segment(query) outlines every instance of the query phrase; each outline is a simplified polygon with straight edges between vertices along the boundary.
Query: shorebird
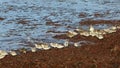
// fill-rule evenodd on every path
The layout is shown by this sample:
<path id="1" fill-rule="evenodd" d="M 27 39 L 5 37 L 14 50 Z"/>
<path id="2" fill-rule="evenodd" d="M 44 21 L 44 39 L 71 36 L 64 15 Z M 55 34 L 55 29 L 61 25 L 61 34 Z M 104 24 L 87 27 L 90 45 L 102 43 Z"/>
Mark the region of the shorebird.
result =
<path id="1" fill-rule="evenodd" d="M 111 33 L 116 32 L 116 30 L 110 29 L 104 29 L 104 31 L 108 32 L 106 33 Z"/>
<path id="2" fill-rule="evenodd" d="M 110 29 L 106 28 L 107 29 L 103 29 L 104 31 L 108 33 Z"/>
<path id="3" fill-rule="evenodd" d="M 85 36 L 90 36 L 90 33 L 86 31 L 82 32 L 79 34 Z"/>
<path id="4" fill-rule="evenodd" d="M 57 48 L 63 48 L 64 46 L 65 45 L 57 44 Z"/>
<path id="5" fill-rule="evenodd" d="M 103 30 L 99 30 L 97 33 L 98 34 L 100 34 L 103 35 L 107 33 Z"/>
<path id="6" fill-rule="evenodd" d="M 50 46 L 46 43 L 42 44 L 41 45 L 44 50 L 49 50 L 50 48 Z"/>
<path id="7" fill-rule="evenodd" d="M 35 44 L 35 47 L 38 49 L 42 49 L 43 48 L 41 44 Z"/>
<path id="8" fill-rule="evenodd" d="M 4 58 L 6 55 L 0 55 L 0 59 Z"/>
<path id="9" fill-rule="evenodd" d="M 75 48 L 76 47 L 80 46 L 82 45 L 78 43 L 74 43 Z"/>
<path id="10" fill-rule="evenodd" d="M 71 38 L 78 34 L 77 32 L 72 31 L 68 31 L 66 35 Z"/>
<path id="11" fill-rule="evenodd" d="M 96 37 L 99 39 L 103 39 L 104 38 L 103 35 L 97 35 Z"/>
<path id="12" fill-rule="evenodd" d="M 80 33 L 86 31 L 81 28 L 77 29 L 79 28 L 75 29 L 76 32 Z"/>
<path id="13" fill-rule="evenodd" d="M 36 52 L 36 48 L 35 47 L 31 47 L 31 51 L 34 52 Z"/>
<path id="14" fill-rule="evenodd" d="M 116 26 L 118 28 L 116 29 L 120 29 L 120 25 Z"/>
<path id="15" fill-rule="evenodd" d="M 94 32 L 95 29 L 94 28 L 92 25 L 90 25 L 89 30 L 90 32 Z"/>
<path id="16" fill-rule="evenodd" d="M 114 26 L 110 27 L 110 29 L 116 30 L 117 28 L 117 26 Z"/>
<path id="17" fill-rule="evenodd" d="M 90 24 L 89 31 L 91 33 L 88 33 L 92 36 L 96 36 L 95 30 L 93 26 L 91 25 Z"/>
<path id="18" fill-rule="evenodd" d="M 96 36 L 96 33 L 92 32 L 90 32 L 91 37 L 92 36 Z"/>
<path id="19" fill-rule="evenodd" d="M 9 54 L 5 51 L 3 50 L 0 50 L 0 55 L 7 55 Z"/>
<path id="20" fill-rule="evenodd" d="M 117 28 L 118 30 L 117 26 L 113 26 L 106 29 L 103 29 L 105 32 L 110 33 L 116 32 Z"/>
<path id="21" fill-rule="evenodd" d="M 50 43 L 50 46 L 56 48 L 63 48 L 64 46 L 60 44 L 56 43 Z"/>
<path id="22" fill-rule="evenodd" d="M 24 53 L 28 52 L 27 51 L 27 49 L 23 48 L 22 48 L 18 50 L 21 52 Z"/>
<path id="23" fill-rule="evenodd" d="M 0 50 L 0 59 L 4 58 L 7 54 L 8 56 L 8 53 L 6 51 L 2 50 Z"/>
<path id="24" fill-rule="evenodd" d="M 68 40 L 65 40 L 64 45 L 66 48 L 69 44 Z"/>
<path id="25" fill-rule="evenodd" d="M 14 51 L 9 51 L 9 54 L 13 55 L 11 56 L 16 56 L 18 54 Z"/>
<path id="26" fill-rule="evenodd" d="M 50 43 L 50 46 L 54 48 L 58 47 L 57 46 L 57 43 Z"/>

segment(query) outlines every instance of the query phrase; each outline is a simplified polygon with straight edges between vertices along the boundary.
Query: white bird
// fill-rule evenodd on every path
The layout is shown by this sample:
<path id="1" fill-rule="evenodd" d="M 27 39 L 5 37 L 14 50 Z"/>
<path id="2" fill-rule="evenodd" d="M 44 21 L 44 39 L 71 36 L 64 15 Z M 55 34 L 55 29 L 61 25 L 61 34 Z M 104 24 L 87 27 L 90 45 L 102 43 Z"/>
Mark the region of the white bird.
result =
<path id="1" fill-rule="evenodd" d="M 36 52 L 36 48 L 35 47 L 31 47 L 31 51 L 34 52 Z"/>
<path id="2" fill-rule="evenodd" d="M 96 37 L 99 39 L 103 39 L 104 38 L 103 35 L 97 35 Z"/>
<path id="3" fill-rule="evenodd" d="M 54 48 L 58 47 L 57 46 L 57 43 L 50 43 L 50 46 Z"/>
<path id="4" fill-rule="evenodd" d="M 92 32 L 90 32 L 91 37 L 92 36 L 96 36 L 96 33 Z"/>
<path id="5" fill-rule="evenodd" d="M 9 54 L 5 51 L 3 50 L 0 50 L 0 55 L 7 55 Z"/>
<path id="6" fill-rule="evenodd" d="M 90 36 L 90 33 L 86 31 L 82 32 L 79 34 L 85 36 Z"/>
<path id="7" fill-rule="evenodd" d="M 110 27 L 110 29 L 116 30 L 117 28 L 117 26 L 114 26 Z"/>
<path id="8" fill-rule="evenodd" d="M 42 49 L 43 48 L 41 44 L 35 44 L 35 47 L 38 49 Z"/>
<path id="9" fill-rule="evenodd" d="M 118 29 L 120 29 L 120 25 L 119 25 L 115 27 Z"/>
<path id="10" fill-rule="evenodd" d="M 67 40 L 64 42 L 64 46 L 67 47 L 69 44 L 68 40 Z"/>
<path id="11" fill-rule="evenodd" d="M 2 59 L 7 55 L 0 55 L 0 59 Z"/>
<path id="12" fill-rule="evenodd" d="M 81 28 L 77 28 L 77 29 L 74 30 L 77 31 L 79 33 L 86 31 Z"/>
<path id="13" fill-rule="evenodd" d="M 11 56 L 16 56 L 18 54 L 14 51 L 9 51 L 9 54 L 13 55 Z"/>
<path id="14" fill-rule="evenodd" d="M 57 44 L 57 48 L 63 48 L 64 46 L 60 44 Z"/>
<path id="15" fill-rule="evenodd" d="M 68 31 L 67 36 L 71 38 L 78 34 L 77 32 L 72 31 Z"/>
<path id="16" fill-rule="evenodd" d="M 6 51 L 0 50 L 0 59 L 4 58 L 7 54 L 8 56 L 8 53 Z"/>
<path id="17" fill-rule="evenodd" d="M 95 29 L 94 28 L 92 25 L 90 25 L 89 30 L 90 32 L 94 32 Z"/>
<path id="18" fill-rule="evenodd" d="M 80 46 L 82 45 L 78 43 L 74 43 L 75 48 L 76 47 Z"/>
<path id="19" fill-rule="evenodd" d="M 111 33 L 116 32 L 116 30 L 110 29 L 106 29 L 106 32 Z"/>
<path id="20" fill-rule="evenodd" d="M 96 33 L 98 34 L 102 34 L 103 35 L 107 33 L 103 30 L 100 30 Z"/>
<path id="21" fill-rule="evenodd" d="M 45 44 L 41 44 L 42 48 L 45 50 L 49 50 L 50 48 L 50 47 L 47 43 Z"/>
<path id="22" fill-rule="evenodd" d="M 27 49 L 23 48 L 22 48 L 18 50 L 22 53 L 25 53 L 26 55 Z"/>
<path id="23" fill-rule="evenodd" d="M 56 43 L 50 43 L 50 46 L 56 48 L 63 48 L 64 46 L 60 44 Z"/>

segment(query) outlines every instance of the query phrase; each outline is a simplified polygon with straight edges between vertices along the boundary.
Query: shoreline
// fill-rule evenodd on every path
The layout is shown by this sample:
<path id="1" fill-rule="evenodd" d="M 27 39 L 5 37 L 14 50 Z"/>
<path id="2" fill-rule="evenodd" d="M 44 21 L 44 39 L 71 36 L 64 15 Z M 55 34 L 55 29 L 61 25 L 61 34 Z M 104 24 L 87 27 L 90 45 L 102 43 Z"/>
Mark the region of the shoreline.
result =
<path id="1" fill-rule="evenodd" d="M 78 36 L 78 35 L 72 38 L 67 38 L 74 42 L 83 40 L 87 41 L 91 41 L 95 43 L 96 44 L 90 44 L 88 43 L 84 44 L 83 42 L 82 46 L 76 47 L 75 47 L 72 45 L 69 46 L 61 49 L 53 48 L 49 50 L 40 50 L 34 53 L 28 51 L 26 54 L 22 53 L 20 55 L 12 56 L 9 55 L 4 58 L 0 60 L 0 67 L 3 68 L 40 68 L 56 68 L 54 67 L 61 68 L 80 68 L 92 68 L 90 67 L 101 68 L 103 67 L 108 68 L 119 68 L 120 66 L 120 40 L 120 29 L 118 29 L 117 32 L 105 35 L 104 39 L 100 40 L 95 37 L 91 37 Z"/>

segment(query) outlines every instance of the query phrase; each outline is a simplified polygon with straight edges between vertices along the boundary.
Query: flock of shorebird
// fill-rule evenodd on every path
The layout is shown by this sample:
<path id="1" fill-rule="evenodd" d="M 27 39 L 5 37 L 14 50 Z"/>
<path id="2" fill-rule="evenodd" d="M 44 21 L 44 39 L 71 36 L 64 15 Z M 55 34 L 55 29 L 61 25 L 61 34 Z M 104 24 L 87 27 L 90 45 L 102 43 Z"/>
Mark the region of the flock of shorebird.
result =
<path id="1" fill-rule="evenodd" d="M 71 38 L 79 34 L 79 35 L 88 36 L 94 36 L 98 38 L 99 39 L 103 39 L 104 37 L 103 36 L 104 34 L 116 32 L 117 29 L 120 29 L 120 26 L 113 26 L 109 28 L 100 30 L 93 29 L 95 28 L 91 25 L 90 24 L 89 30 L 77 29 L 76 29 L 73 31 L 68 31 L 66 34 L 67 36 Z M 36 44 L 38 43 L 34 44 L 34 47 L 31 47 L 31 51 L 34 52 L 35 52 L 40 49 L 41 50 L 48 50 L 52 48 L 62 48 L 70 46 L 69 45 L 69 41 L 66 40 L 63 44 L 55 43 L 42 43 Z M 15 51 L 9 51 L 9 52 L 2 50 L 0 50 L 0 59 L 4 58 L 5 56 L 11 54 L 9 55 L 16 56 L 17 54 L 17 52 Z M 79 43 L 74 43 L 75 48 L 76 47 L 81 46 L 81 44 Z M 21 52 L 26 53 L 26 49 L 22 50 L 21 51 Z"/>
<path id="2" fill-rule="evenodd" d="M 120 26 L 113 26 L 108 28 L 102 29 L 96 29 L 91 25 L 90 24 L 89 30 L 80 29 L 76 29 L 72 31 L 68 31 L 66 35 L 71 38 L 79 34 L 79 35 L 88 36 L 86 37 L 90 36 L 94 37 L 94 36 L 98 38 L 99 39 L 103 39 L 105 34 L 116 32 L 117 29 L 120 29 Z"/>
<path id="3" fill-rule="evenodd" d="M 33 52 L 36 52 L 38 50 L 48 50 L 52 48 L 63 48 L 68 46 L 69 44 L 69 42 L 67 41 L 65 41 L 64 44 L 54 43 L 42 43 L 34 44 L 34 47 L 32 47 L 29 49 Z M 6 55 L 10 55 L 15 56 L 17 55 L 17 52 L 15 51 L 9 51 L 9 52 L 2 50 L 0 50 L 0 59 L 4 58 Z M 19 51 L 23 53 L 27 53 L 27 50 L 25 49 L 20 49 Z"/>
<path id="4" fill-rule="evenodd" d="M 4 58 L 6 55 L 11 54 L 12 56 L 16 56 L 18 54 L 14 51 L 11 51 L 7 52 L 3 50 L 0 50 L 0 59 Z"/>

